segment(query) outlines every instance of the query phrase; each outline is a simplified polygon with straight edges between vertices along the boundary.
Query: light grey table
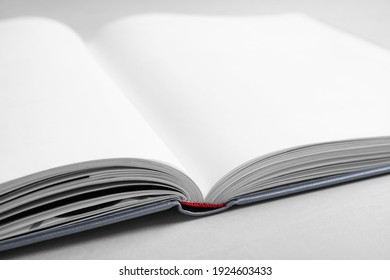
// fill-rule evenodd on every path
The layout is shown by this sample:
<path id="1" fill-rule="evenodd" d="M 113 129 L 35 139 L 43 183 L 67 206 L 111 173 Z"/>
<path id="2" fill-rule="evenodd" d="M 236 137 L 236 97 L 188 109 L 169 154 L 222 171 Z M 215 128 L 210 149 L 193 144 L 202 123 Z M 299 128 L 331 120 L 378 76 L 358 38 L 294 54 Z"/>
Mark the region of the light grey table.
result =
<path id="1" fill-rule="evenodd" d="M 228 259 L 390 259 L 390 175 L 369 180 L 301 195 L 234 209 L 217 215 L 201 218 L 191 218 L 180 214 L 174 210 L 129 221 L 103 228 L 2 253 L 0 258 L 13 259 Z M 116 19 L 133 14 L 160 12 L 192 14 L 237 14 L 241 15 L 270 14 L 289 12 L 301 12 L 380 45 L 390 50 L 390 2 L 385 0 L 365 0 L 359 1 L 345 0 L 279 1 L 271 0 L 267 1 L 245 0 L 236 1 L 220 0 L 172 0 L 168 1 L 152 0 L 138 1 L 118 0 L 102 1 L 0 0 L 0 19 L 22 16 L 42 16 L 56 19 L 65 23 L 77 31 L 86 41 L 103 25 Z"/>

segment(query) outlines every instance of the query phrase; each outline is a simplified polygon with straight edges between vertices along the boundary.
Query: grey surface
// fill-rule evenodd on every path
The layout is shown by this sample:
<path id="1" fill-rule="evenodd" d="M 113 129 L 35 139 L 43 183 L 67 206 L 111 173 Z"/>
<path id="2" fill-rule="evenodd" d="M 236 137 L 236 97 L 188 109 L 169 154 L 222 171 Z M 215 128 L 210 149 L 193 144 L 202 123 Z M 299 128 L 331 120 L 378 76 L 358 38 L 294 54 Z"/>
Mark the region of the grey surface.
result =
<path id="1" fill-rule="evenodd" d="M 200 218 L 187 217 L 174 210 L 136 219 L 107 227 L 2 253 L 0 258 L 15 259 L 192 259 L 352 259 L 390 259 L 390 176 L 385 176 L 369 180 L 250 206 L 236 208 L 217 215 Z M 221 1 L 206 0 L 202 1 L 128 1 L 124 0 L 98 1 L 78 1 L 74 0 L 62 1 L 36 1 L 0 0 L 0 19 L 22 16 L 42 16 L 57 19 L 72 27 L 87 40 L 103 25 L 113 20 L 133 14 L 156 12 L 199 14 L 271 14 L 289 12 L 301 12 L 390 49 L 390 2 L 375 0 L 354 1 L 350 0 L 330 1 Z"/>
<path id="2" fill-rule="evenodd" d="M 86 0 L 82 1 L 76 0 L 0 0 L 0 19 L 22 16 L 42 16 L 56 19 L 65 23 L 77 31 L 86 39 L 94 35 L 97 30 L 103 25 L 119 18 L 135 14 L 150 13 L 161 13 L 235 15 L 251 15 L 274 14 L 290 12 L 301 12 L 376 43 L 390 49 L 390 2 L 386 0 L 269 0 L 144 0 Z"/>

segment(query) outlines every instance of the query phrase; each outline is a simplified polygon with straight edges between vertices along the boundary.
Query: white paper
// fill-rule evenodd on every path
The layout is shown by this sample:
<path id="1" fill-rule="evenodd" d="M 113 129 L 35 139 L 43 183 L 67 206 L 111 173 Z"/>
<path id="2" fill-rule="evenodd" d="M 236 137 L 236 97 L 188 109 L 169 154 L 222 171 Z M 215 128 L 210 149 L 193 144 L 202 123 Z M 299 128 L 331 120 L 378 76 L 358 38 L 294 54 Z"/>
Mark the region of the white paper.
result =
<path id="1" fill-rule="evenodd" d="M 133 16 L 116 22 L 103 29 L 98 37 L 91 42 L 91 49 L 105 68 L 159 135 L 180 160 L 204 193 L 227 172 L 250 159 L 276 150 L 309 143 L 384 135 L 390 135 L 390 79 L 390 54 L 386 50 L 303 15 L 286 15 L 246 17 L 218 16 L 151 15 Z"/>
<path id="2" fill-rule="evenodd" d="M 35 18 L 29 19 L 24 18 L 0 22 L 0 183 L 25 175 L 61 165 L 96 159 L 127 157 L 153 159 L 170 163 L 180 168 L 180 164 L 156 134 L 93 59 L 83 43 L 75 33 L 66 27 L 53 21 Z"/>

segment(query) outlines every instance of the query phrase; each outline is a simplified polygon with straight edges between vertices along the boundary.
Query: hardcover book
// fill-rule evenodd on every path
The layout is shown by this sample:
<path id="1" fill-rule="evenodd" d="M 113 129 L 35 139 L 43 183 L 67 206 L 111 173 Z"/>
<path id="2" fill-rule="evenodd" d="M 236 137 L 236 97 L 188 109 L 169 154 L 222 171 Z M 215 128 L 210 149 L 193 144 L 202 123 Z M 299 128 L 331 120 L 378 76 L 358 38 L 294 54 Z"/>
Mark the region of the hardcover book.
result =
<path id="1" fill-rule="evenodd" d="M 0 250 L 6 250 L 174 208 L 186 214 L 197 216 L 214 214 L 232 207 L 342 184 L 390 173 L 390 112 L 388 108 L 390 103 L 390 54 L 387 50 L 301 14 L 244 17 L 214 16 L 189 16 L 152 14 L 129 17 L 109 24 L 87 41 L 66 25 L 49 19 L 37 18 L 9 19 L 0 24 Z"/>

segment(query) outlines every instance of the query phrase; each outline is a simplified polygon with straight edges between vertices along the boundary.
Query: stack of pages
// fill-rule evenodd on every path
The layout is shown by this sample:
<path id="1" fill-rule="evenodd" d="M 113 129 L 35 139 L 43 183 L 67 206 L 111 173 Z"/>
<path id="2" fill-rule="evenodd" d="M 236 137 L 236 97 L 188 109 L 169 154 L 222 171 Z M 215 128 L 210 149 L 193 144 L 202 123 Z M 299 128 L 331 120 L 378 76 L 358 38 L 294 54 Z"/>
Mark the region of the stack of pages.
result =
<path id="1" fill-rule="evenodd" d="M 87 42 L 69 28 L 53 20 L 38 18 L 24 18 L 7 20 L 0 23 L 0 249 L 5 250 L 177 207 L 181 212 L 192 215 L 205 215 L 220 212 L 230 207 L 340 184 L 390 173 L 390 52 L 304 15 L 283 15 L 244 17 L 157 15 L 132 16 L 106 26 Z"/>

